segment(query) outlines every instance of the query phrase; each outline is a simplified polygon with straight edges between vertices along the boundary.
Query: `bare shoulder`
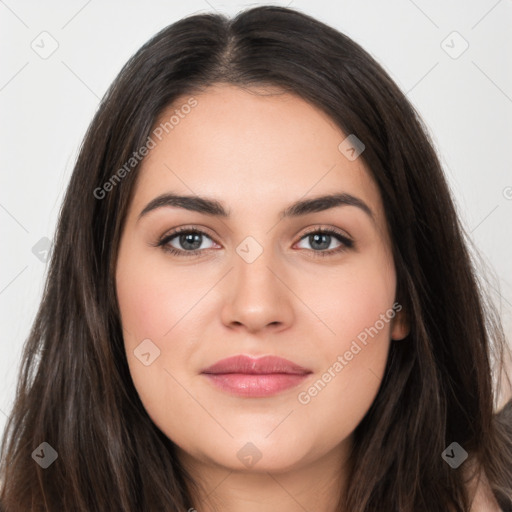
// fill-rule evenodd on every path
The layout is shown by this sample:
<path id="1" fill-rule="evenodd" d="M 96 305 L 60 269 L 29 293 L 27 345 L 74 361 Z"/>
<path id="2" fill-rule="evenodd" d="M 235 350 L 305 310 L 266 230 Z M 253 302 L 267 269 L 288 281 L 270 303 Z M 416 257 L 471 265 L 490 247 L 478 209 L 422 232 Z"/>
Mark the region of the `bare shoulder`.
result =
<path id="1" fill-rule="evenodd" d="M 470 512 L 503 512 L 496 500 L 490 486 L 490 485 L 483 470 L 479 472 L 470 482 L 468 485 L 468 489 L 471 505 Z"/>

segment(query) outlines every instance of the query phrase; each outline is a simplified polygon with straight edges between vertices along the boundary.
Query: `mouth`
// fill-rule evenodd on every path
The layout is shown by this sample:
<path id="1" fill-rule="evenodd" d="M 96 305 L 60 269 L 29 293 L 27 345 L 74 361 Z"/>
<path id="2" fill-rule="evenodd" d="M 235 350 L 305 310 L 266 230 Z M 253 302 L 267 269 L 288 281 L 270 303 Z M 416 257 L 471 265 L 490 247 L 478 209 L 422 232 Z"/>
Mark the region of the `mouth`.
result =
<path id="1" fill-rule="evenodd" d="M 240 355 L 224 359 L 205 369 L 201 373 L 207 377 L 209 381 L 222 391 L 234 395 L 246 397 L 268 397 L 297 386 L 303 382 L 312 371 L 283 358 L 272 356 L 266 356 L 257 359 L 243 355 Z"/>

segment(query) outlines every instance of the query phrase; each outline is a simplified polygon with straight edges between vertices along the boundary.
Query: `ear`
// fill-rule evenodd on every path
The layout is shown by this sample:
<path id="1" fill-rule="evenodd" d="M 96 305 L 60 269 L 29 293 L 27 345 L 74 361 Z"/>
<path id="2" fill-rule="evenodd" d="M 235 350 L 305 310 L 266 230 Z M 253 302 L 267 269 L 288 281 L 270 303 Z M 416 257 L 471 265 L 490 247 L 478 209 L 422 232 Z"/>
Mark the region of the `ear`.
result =
<path id="1" fill-rule="evenodd" d="M 391 320 L 391 340 L 401 340 L 408 336 L 410 332 L 410 325 L 406 311 L 401 307 L 401 309 L 396 311 L 395 317 Z"/>

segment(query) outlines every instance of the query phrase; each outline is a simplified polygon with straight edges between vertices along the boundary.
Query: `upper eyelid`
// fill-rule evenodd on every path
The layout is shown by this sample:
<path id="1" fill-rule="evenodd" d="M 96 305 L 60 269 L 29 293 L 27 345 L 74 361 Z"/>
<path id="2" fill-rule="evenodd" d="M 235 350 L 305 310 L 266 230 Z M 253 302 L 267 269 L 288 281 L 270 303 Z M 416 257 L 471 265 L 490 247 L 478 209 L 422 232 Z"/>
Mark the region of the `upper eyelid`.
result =
<path id="1" fill-rule="evenodd" d="M 308 229 L 301 235 L 301 239 L 302 238 L 308 235 L 319 231 L 322 232 L 333 232 L 333 233 L 351 240 L 353 239 L 351 235 L 345 230 L 338 228 L 322 226 L 314 226 Z"/>

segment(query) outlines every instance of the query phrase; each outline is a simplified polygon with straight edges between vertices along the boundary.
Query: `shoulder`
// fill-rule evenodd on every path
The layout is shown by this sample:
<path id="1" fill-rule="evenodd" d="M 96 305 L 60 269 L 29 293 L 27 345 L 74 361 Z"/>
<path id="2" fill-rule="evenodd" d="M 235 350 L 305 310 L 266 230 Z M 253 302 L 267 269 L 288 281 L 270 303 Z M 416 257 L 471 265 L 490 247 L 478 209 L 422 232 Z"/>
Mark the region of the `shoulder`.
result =
<path id="1" fill-rule="evenodd" d="M 470 512 L 503 512 L 496 500 L 492 491 L 489 483 L 483 470 L 480 471 L 469 481 L 468 488 L 469 497 L 471 505 Z"/>

